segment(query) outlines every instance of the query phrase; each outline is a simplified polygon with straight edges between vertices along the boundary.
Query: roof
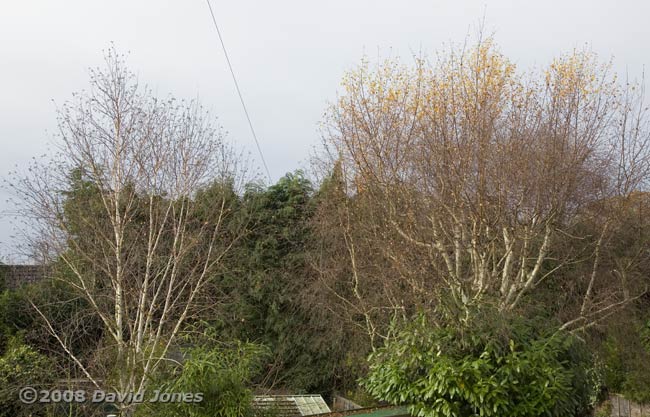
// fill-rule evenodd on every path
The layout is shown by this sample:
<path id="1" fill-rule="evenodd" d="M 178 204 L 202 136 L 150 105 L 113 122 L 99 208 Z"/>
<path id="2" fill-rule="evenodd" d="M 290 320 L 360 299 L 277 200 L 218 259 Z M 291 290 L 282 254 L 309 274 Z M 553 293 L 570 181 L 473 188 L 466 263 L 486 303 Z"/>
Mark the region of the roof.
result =
<path id="1" fill-rule="evenodd" d="M 35 283 L 42 280 L 48 276 L 49 268 L 44 265 L 14 265 L 0 264 L 0 270 L 4 275 L 4 286 L 9 289 L 16 289 L 22 286 L 22 285 Z"/>
<path id="2" fill-rule="evenodd" d="M 357 417 L 404 417 L 411 416 L 406 406 L 384 406 L 382 407 L 373 407 L 340 411 L 324 414 L 317 417 L 346 417 L 350 416 Z"/>
<path id="3" fill-rule="evenodd" d="M 308 416 L 318 414 L 330 413 L 330 410 L 321 395 L 256 395 L 253 399 L 253 408 L 257 410 L 272 410 L 277 412 L 278 417 L 293 417 Z"/>

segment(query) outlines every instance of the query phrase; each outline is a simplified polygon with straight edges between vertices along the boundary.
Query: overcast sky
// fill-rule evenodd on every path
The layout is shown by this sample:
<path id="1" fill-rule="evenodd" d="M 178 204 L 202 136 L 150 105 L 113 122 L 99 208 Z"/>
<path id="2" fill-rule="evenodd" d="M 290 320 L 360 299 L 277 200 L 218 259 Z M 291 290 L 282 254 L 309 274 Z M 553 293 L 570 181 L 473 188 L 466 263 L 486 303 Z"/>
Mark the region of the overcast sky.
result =
<path id="1" fill-rule="evenodd" d="M 335 98 L 342 73 L 357 64 L 364 53 L 371 57 L 397 55 L 408 61 L 414 52 L 432 53 L 444 43 L 462 42 L 485 16 L 486 30 L 493 33 L 503 52 L 521 68 L 547 64 L 557 54 L 586 45 L 605 59 L 613 57 L 617 70 L 637 77 L 650 63 L 650 3 L 646 0 L 589 1 L 563 0 L 499 0 L 495 1 L 449 0 L 412 1 L 406 0 L 317 0 L 234 1 L 212 0 L 212 6 L 274 181 L 289 171 L 308 167 L 308 155 L 319 142 L 317 125 L 328 102 Z M 3 179 L 12 168 L 24 169 L 31 158 L 43 154 L 54 130 L 56 105 L 65 102 L 73 93 L 88 86 L 88 67 L 101 65 L 104 50 L 113 42 L 119 51 L 130 53 L 128 64 L 141 80 L 163 96 L 170 93 L 179 98 L 199 98 L 226 130 L 230 139 L 253 152 L 255 147 L 204 0 L 118 0 L 104 1 L 82 0 L 19 0 L 3 2 L 0 17 L 0 166 Z M 6 191 L 2 191 L 0 207 L 0 253 L 10 260 L 15 246 L 10 218 L 6 213 Z"/>

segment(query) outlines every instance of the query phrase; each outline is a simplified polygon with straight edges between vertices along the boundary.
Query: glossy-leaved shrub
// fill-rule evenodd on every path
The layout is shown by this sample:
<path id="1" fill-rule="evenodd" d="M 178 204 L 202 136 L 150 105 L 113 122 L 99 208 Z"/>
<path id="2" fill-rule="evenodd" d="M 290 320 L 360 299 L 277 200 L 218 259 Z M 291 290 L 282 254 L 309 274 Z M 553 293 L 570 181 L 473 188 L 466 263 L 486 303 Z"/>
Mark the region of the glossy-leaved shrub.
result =
<path id="1" fill-rule="evenodd" d="M 506 416 L 511 417 L 559 416 L 565 417 L 582 415 L 588 410 L 593 393 L 589 374 L 591 359 L 582 343 L 571 335 L 558 332 L 548 333 L 540 329 L 541 325 L 521 318 L 508 318 L 495 312 L 481 310 L 463 320 L 441 324 L 442 320 L 431 320 L 422 315 L 396 329 L 394 338 L 369 356 L 370 372 L 361 384 L 376 398 L 393 404 L 408 405 L 412 415 L 422 417 Z"/>

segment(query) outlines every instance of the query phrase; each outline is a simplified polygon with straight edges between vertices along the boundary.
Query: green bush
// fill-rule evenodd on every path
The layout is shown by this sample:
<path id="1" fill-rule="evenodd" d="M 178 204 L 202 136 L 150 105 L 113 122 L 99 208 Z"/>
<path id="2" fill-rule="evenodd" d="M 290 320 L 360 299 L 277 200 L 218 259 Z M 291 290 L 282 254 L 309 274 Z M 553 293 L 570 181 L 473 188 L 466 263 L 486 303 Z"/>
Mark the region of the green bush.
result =
<path id="1" fill-rule="evenodd" d="M 539 331 L 540 325 L 519 318 L 507 319 L 497 313 L 483 310 L 475 313 L 469 320 L 446 325 L 434 325 L 422 315 L 396 332 L 396 337 L 370 356 L 370 373 L 361 383 L 377 399 L 398 405 L 408 405 L 412 414 L 421 417 L 507 416 L 511 417 L 558 416 L 575 416 L 588 412 L 594 396 L 589 370 L 591 366 L 590 355 L 578 340 L 566 334 L 558 333 L 546 335 Z"/>
<path id="2" fill-rule="evenodd" d="M 610 392 L 618 393 L 635 402 L 650 403 L 650 321 L 646 320 L 641 323 L 633 317 L 628 316 L 624 326 L 617 321 L 609 325 L 605 339 L 598 348 L 598 354 L 604 365 L 604 382 Z"/>
<path id="3" fill-rule="evenodd" d="M 21 389 L 28 386 L 36 389 L 47 388 L 52 381 L 52 364 L 49 359 L 21 341 L 19 337 L 12 337 L 8 343 L 4 354 L 0 359 L 0 417 L 37 416 L 43 415 L 44 411 L 39 404 L 29 405 L 23 404 L 19 399 L 19 393 Z"/>
<path id="4" fill-rule="evenodd" d="M 258 345 L 247 343 L 234 343 L 226 346 L 208 347 L 202 345 L 183 350 L 185 358 L 182 366 L 169 373 L 159 376 L 160 383 L 154 385 L 149 391 L 156 389 L 162 392 L 195 394 L 200 393 L 202 397 L 200 402 L 180 403 L 163 403 L 146 405 L 138 410 L 139 416 L 190 417 L 247 417 L 252 415 L 252 392 L 249 388 L 250 378 L 257 372 L 266 351 Z"/>
<path id="5" fill-rule="evenodd" d="M 10 339 L 21 331 L 29 328 L 33 321 L 26 310 L 30 308 L 24 295 L 25 289 L 18 290 L 5 290 L 0 293 L 0 355 L 4 352 Z"/>
<path id="6" fill-rule="evenodd" d="M 626 379 L 622 385 L 622 392 L 627 398 L 640 403 L 650 403 L 650 319 L 643 324 L 639 332 L 642 351 L 637 354 L 631 368 L 626 375 Z"/>

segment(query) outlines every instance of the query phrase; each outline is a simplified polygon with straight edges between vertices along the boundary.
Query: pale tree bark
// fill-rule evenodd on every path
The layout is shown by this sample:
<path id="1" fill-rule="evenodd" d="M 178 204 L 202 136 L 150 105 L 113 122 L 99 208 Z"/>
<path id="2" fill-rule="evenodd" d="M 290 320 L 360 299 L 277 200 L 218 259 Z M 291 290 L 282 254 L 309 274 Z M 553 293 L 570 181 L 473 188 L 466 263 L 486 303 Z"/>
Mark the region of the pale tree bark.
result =
<path id="1" fill-rule="evenodd" d="M 224 141 L 221 134 L 198 104 L 156 99 L 146 88 L 139 87 L 134 77 L 125 67 L 122 57 L 111 50 L 106 54 L 106 68 L 91 72 L 91 88 L 60 109 L 59 118 L 58 152 L 47 165 L 36 165 L 27 176 L 17 178 L 14 187 L 37 228 L 33 233 L 32 247 L 43 249 L 44 257 L 56 262 L 66 273 L 55 275 L 80 294 L 103 325 L 105 344 L 114 350 L 103 361 L 110 364 L 110 373 L 94 375 L 105 371 L 74 355 L 52 320 L 39 311 L 48 329 L 86 376 L 96 384 L 104 383 L 122 394 L 145 389 L 191 315 L 199 295 L 209 281 L 219 273 L 223 258 L 242 231 L 228 230 L 226 224 L 232 213 L 227 194 L 198 199 L 198 193 L 214 185 L 231 185 L 236 189 L 243 174 L 241 160 Z"/>
<path id="2" fill-rule="evenodd" d="M 519 75 L 512 63 L 499 53 L 490 38 L 459 52 L 453 49 L 432 63 L 419 59 L 411 69 L 389 60 L 372 69 L 365 63 L 344 77 L 344 92 L 327 114 L 324 136 L 328 151 L 343 168 L 345 183 L 352 185 L 349 198 L 371 201 L 373 216 L 359 214 L 358 231 L 373 225 L 384 230 L 383 247 L 393 266 L 417 252 L 422 260 L 411 266 L 423 288 L 443 287 L 461 312 L 476 303 L 495 302 L 502 311 L 514 311 L 548 279 L 570 279 L 563 274 L 569 266 L 593 264 L 592 273 L 569 278 L 583 282 L 577 317 L 567 320 L 566 329 L 586 326 L 632 302 L 645 291 L 644 285 L 631 284 L 631 275 L 619 271 L 618 283 L 608 287 L 607 302 L 596 307 L 594 289 L 609 278 L 600 260 L 604 254 L 600 242 L 614 232 L 609 221 L 620 213 L 605 208 L 609 201 L 623 201 L 636 191 L 646 191 L 650 162 L 648 143 L 650 136 L 641 94 L 633 94 L 633 86 L 621 86 L 612 75 L 607 64 L 600 64 L 590 53 L 578 51 L 558 58 L 543 73 Z M 610 227 L 576 231 L 588 218 Z M 385 280 L 398 279 L 387 270 Z M 441 301 L 434 288 L 429 295 Z"/>

